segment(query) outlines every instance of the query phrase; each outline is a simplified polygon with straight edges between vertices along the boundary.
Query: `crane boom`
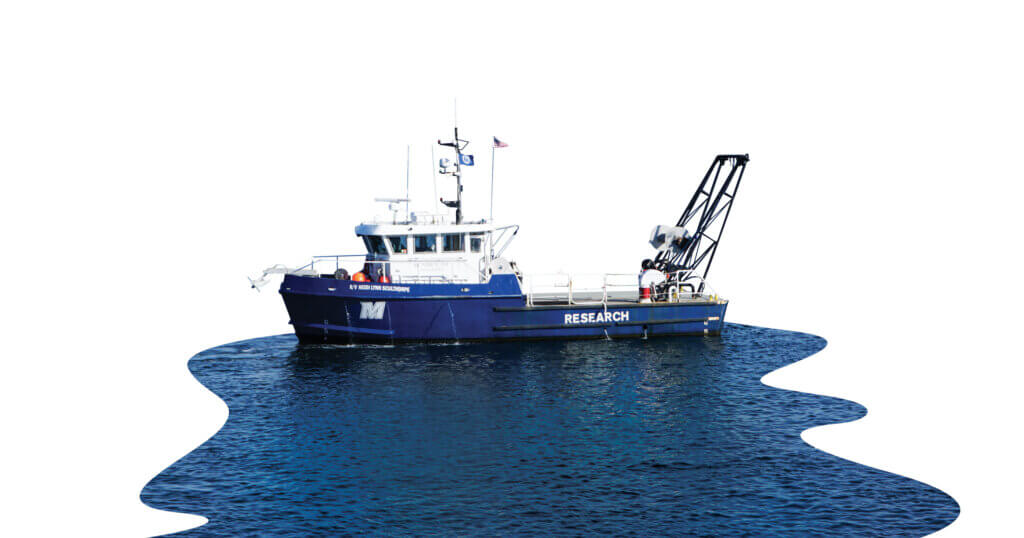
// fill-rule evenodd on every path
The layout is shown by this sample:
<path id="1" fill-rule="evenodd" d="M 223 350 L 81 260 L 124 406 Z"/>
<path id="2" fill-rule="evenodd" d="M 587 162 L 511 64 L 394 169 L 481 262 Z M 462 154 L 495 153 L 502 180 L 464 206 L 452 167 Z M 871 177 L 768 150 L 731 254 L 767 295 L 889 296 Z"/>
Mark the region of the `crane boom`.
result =
<path id="1" fill-rule="evenodd" d="M 694 276 L 701 277 L 699 292 L 704 286 L 703 280 L 707 277 L 749 158 L 747 154 L 717 155 L 674 227 L 659 226 L 653 231 L 651 242 L 660 251 L 654 261 L 655 268 L 674 275 L 681 281 Z"/>

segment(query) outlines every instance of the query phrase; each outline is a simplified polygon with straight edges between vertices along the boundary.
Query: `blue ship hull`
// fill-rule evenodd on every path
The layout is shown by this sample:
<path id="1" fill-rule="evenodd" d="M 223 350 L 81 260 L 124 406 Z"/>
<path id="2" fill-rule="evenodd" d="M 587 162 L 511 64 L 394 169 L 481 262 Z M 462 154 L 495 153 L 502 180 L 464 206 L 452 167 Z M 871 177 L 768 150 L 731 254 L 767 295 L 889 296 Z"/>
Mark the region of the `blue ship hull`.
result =
<path id="1" fill-rule="evenodd" d="M 509 340 L 618 338 L 675 335 L 717 335 L 723 329 L 727 301 L 704 301 L 669 303 L 610 302 L 606 304 L 560 304 L 528 305 L 515 275 L 496 274 L 485 284 L 392 284 L 350 281 L 289 274 L 285 276 L 280 289 L 296 334 L 302 343 L 380 343 Z"/>

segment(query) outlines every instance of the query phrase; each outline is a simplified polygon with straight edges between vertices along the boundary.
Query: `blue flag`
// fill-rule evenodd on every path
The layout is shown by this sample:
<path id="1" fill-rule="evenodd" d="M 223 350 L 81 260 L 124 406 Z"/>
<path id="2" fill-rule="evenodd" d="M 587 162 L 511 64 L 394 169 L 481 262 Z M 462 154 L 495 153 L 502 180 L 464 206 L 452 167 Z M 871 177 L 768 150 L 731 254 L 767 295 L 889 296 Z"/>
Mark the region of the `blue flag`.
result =
<path id="1" fill-rule="evenodd" d="M 460 164 L 464 166 L 474 166 L 474 159 L 473 155 L 464 154 L 460 154 Z"/>

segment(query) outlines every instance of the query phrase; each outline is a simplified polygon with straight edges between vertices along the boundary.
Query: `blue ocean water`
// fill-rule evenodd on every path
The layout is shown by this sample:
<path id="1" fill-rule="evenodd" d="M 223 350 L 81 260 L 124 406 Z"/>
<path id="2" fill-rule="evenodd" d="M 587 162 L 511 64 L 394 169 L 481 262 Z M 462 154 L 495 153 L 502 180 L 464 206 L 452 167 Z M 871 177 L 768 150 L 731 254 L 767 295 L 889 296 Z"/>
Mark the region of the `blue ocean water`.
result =
<path id="1" fill-rule="evenodd" d="M 758 381 L 764 374 L 817 352 L 826 340 L 807 334 L 730 324 L 720 337 L 687 337 L 629 341 L 581 341 L 380 347 L 300 346 L 291 334 L 228 344 L 199 353 L 188 363 L 194 376 L 228 403 L 230 419 L 214 437 L 154 478 L 142 492 L 143 501 L 157 508 L 205 515 L 210 523 L 182 534 L 200 536 L 470 535 L 474 536 L 580 534 L 736 536 L 922 536 L 950 524 L 959 514 L 958 504 L 943 492 L 913 480 L 849 462 L 809 447 L 798 435 L 811 426 L 859 419 L 866 410 L 853 402 L 769 388 Z"/>

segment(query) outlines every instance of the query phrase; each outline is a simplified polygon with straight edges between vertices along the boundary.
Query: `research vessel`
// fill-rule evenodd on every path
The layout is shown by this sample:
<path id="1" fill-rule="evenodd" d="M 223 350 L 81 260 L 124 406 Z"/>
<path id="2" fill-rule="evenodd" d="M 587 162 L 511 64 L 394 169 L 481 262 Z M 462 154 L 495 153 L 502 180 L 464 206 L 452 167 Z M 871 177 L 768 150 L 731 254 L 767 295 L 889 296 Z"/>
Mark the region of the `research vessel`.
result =
<path id="1" fill-rule="evenodd" d="M 437 163 L 440 174 L 453 176 L 457 187 L 455 200 L 441 200 L 455 215 L 408 211 L 409 198 L 377 199 L 390 204 L 391 218 L 357 224 L 355 234 L 362 239 L 366 253 L 313 256 L 308 264 L 295 268 L 275 264 L 250 283 L 258 289 L 268 283 L 271 275 L 284 274 L 279 290 L 299 342 L 321 344 L 440 342 L 553 339 L 640 338 L 674 335 L 718 335 L 723 329 L 728 302 L 711 289 L 706 280 L 749 158 L 746 154 L 717 155 L 675 225 L 656 225 L 649 240 L 655 254 L 642 262 L 642 273 L 572 274 L 524 274 L 514 261 L 503 256 L 518 231 L 518 225 L 497 225 L 490 219 L 464 221 L 462 207 L 462 167 L 473 164 L 472 156 L 465 152 L 469 142 L 459 138 L 457 126 L 451 141 L 438 141 L 439 145 L 454 153 L 454 162 L 444 157 Z M 492 147 L 492 164 L 494 148 L 506 146 L 495 137 Z M 398 215 L 405 203 L 405 216 Z"/>

